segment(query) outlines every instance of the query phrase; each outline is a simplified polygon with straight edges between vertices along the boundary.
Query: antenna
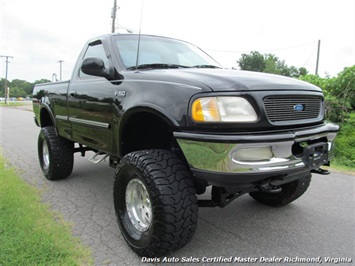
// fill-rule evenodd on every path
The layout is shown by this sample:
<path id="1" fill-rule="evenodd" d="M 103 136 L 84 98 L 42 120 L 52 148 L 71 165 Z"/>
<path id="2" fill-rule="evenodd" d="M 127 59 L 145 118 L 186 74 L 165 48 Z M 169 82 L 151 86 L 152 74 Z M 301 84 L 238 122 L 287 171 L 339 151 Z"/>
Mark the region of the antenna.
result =
<path id="1" fill-rule="evenodd" d="M 136 70 L 137 72 L 139 60 L 140 50 L 141 32 L 142 23 L 143 9 L 143 2 L 144 4 L 143 0 L 141 2 L 141 7 L 140 24 L 139 30 L 138 43 L 137 49 L 136 62 Z"/>

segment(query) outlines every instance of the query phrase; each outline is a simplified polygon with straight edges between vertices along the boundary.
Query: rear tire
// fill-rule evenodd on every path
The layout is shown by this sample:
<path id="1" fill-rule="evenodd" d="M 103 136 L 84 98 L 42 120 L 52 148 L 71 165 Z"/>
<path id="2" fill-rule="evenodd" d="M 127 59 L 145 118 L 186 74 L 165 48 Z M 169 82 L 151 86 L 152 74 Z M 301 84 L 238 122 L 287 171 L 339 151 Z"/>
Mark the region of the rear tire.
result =
<path id="1" fill-rule="evenodd" d="M 286 205 L 294 201 L 304 194 L 308 188 L 310 184 L 311 180 L 311 174 L 307 173 L 301 178 L 289 183 L 279 186 L 283 189 L 281 192 L 273 194 L 274 193 L 258 192 L 251 192 L 250 195 L 252 198 L 261 203 L 271 206 L 278 207 Z"/>
<path id="2" fill-rule="evenodd" d="M 119 226 L 124 237 L 127 243 L 139 256 L 154 257 L 165 255 L 170 252 L 179 249 L 187 244 L 191 240 L 196 229 L 198 212 L 197 198 L 190 172 L 187 168 L 175 154 L 169 151 L 161 150 L 148 150 L 133 152 L 126 155 L 120 162 L 115 173 L 114 196 L 114 203 Z"/>
<path id="3" fill-rule="evenodd" d="M 41 130 L 38 139 L 38 155 L 41 169 L 45 177 L 49 180 L 55 180 L 64 179 L 68 177 L 72 172 L 74 159 L 73 152 L 74 154 L 74 143 L 57 135 L 56 129 L 52 126 L 41 128 Z"/>

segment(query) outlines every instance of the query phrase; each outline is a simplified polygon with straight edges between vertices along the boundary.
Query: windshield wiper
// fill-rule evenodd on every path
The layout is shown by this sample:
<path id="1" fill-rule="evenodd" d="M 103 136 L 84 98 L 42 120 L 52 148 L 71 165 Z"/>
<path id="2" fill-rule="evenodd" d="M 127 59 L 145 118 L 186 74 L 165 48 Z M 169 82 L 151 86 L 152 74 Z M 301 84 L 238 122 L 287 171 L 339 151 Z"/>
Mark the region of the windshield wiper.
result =
<path id="1" fill-rule="evenodd" d="M 218 67 L 218 69 L 222 68 L 214 65 L 196 65 L 191 68 L 213 68 L 217 69 Z"/>
<path id="2" fill-rule="evenodd" d="M 127 70 L 144 69 L 163 69 L 180 68 L 188 68 L 188 66 L 179 65 L 175 64 L 170 64 L 158 63 L 154 63 L 152 64 L 143 64 L 136 66 L 134 66 L 126 68 Z"/>

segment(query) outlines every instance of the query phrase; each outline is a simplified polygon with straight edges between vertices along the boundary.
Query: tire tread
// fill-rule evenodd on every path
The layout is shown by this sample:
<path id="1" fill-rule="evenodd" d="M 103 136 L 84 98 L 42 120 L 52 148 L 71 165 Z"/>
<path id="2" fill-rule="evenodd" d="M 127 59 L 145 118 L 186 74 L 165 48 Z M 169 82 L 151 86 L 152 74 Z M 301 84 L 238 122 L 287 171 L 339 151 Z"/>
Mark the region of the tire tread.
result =
<path id="1" fill-rule="evenodd" d="M 153 221 L 154 239 L 145 247 L 138 248 L 133 246 L 127 241 L 131 248 L 140 256 L 159 256 L 167 254 L 184 246 L 191 240 L 196 229 L 198 208 L 197 205 L 197 199 L 191 175 L 188 169 L 174 153 L 164 150 L 145 150 L 131 153 L 124 157 L 119 164 L 116 171 L 116 179 L 115 183 L 119 182 L 117 178 L 118 174 L 125 165 L 129 164 L 133 164 L 143 173 L 146 178 L 145 180 L 148 184 L 152 199 L 153 211 L 157 220 Z"/>
<path id="2" fill-rule="evenodd" d="M 38 153 L 41 167 L 43 172 L 47 179 L 52 180 L 58 180 L 67 178 L 72 172 L 73 168 L 73 142 L 61 137 L 57 135 L 57 130 L 51 126 L 42 128 L 38 140 Z M 42 146 L 44 141 L 46 139 L 50 155 L 50 163 L 48 171 L 44 171 L 42 165 Z"/>

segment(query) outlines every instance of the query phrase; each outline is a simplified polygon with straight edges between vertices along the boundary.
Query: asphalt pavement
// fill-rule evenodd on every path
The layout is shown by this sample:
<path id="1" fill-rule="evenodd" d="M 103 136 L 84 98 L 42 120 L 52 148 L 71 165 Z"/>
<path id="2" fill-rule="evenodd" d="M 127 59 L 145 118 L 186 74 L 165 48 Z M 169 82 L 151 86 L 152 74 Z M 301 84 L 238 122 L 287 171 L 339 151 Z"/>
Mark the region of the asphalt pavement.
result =
<path id="1" fill-rule="evenodd" d="M 272 208 L 258 203 L 246 194 L 223 209 L 217 208 L 200 208 L 197 230 L 192 241 L 185 247 L 166 257 L 166 261 L 175 262 L 174 265 L 234 265 L 243 263 L 245 265 L 286 264 L 301 265 L 334 264 L 339 261 L 343 265 L 355 264 L 355 247 L 354 238 L 355 226 L 354 181 L 355 176 L 334 172 L 327 176 L 313 175 L 312 183 L 306 194 L 293 203 L 281 208 Z M 65 220 L 72 224 L 73 235 L 79 237 L 83 244 L 90 247 L 94 257 L 95 265 L 157 265 L 166 264 L 163 258 L 153 258 L 154 263 L 147 263 L 148 259 L 139 257 L 128 248 L 118 228 L 113 206 L 113 178 L 114 170 L 108 166 L 108 161 L 96 165 L 87 161 L 88 156 L 84 158 L 76 153 L 73 173 L 68 179 L 52 182 L 45 179 L 40 170 L 37 155 L 37 138 L 40 129 L 34 124 L 30 106 L 21 108 L 0 107 L 0 143 L 3 155 L 17 168 L 21 176 L 29 183 L 40 188 L 43 192 L 43 201 L 51 205 L 52 210 L 62 213 Z"/>

